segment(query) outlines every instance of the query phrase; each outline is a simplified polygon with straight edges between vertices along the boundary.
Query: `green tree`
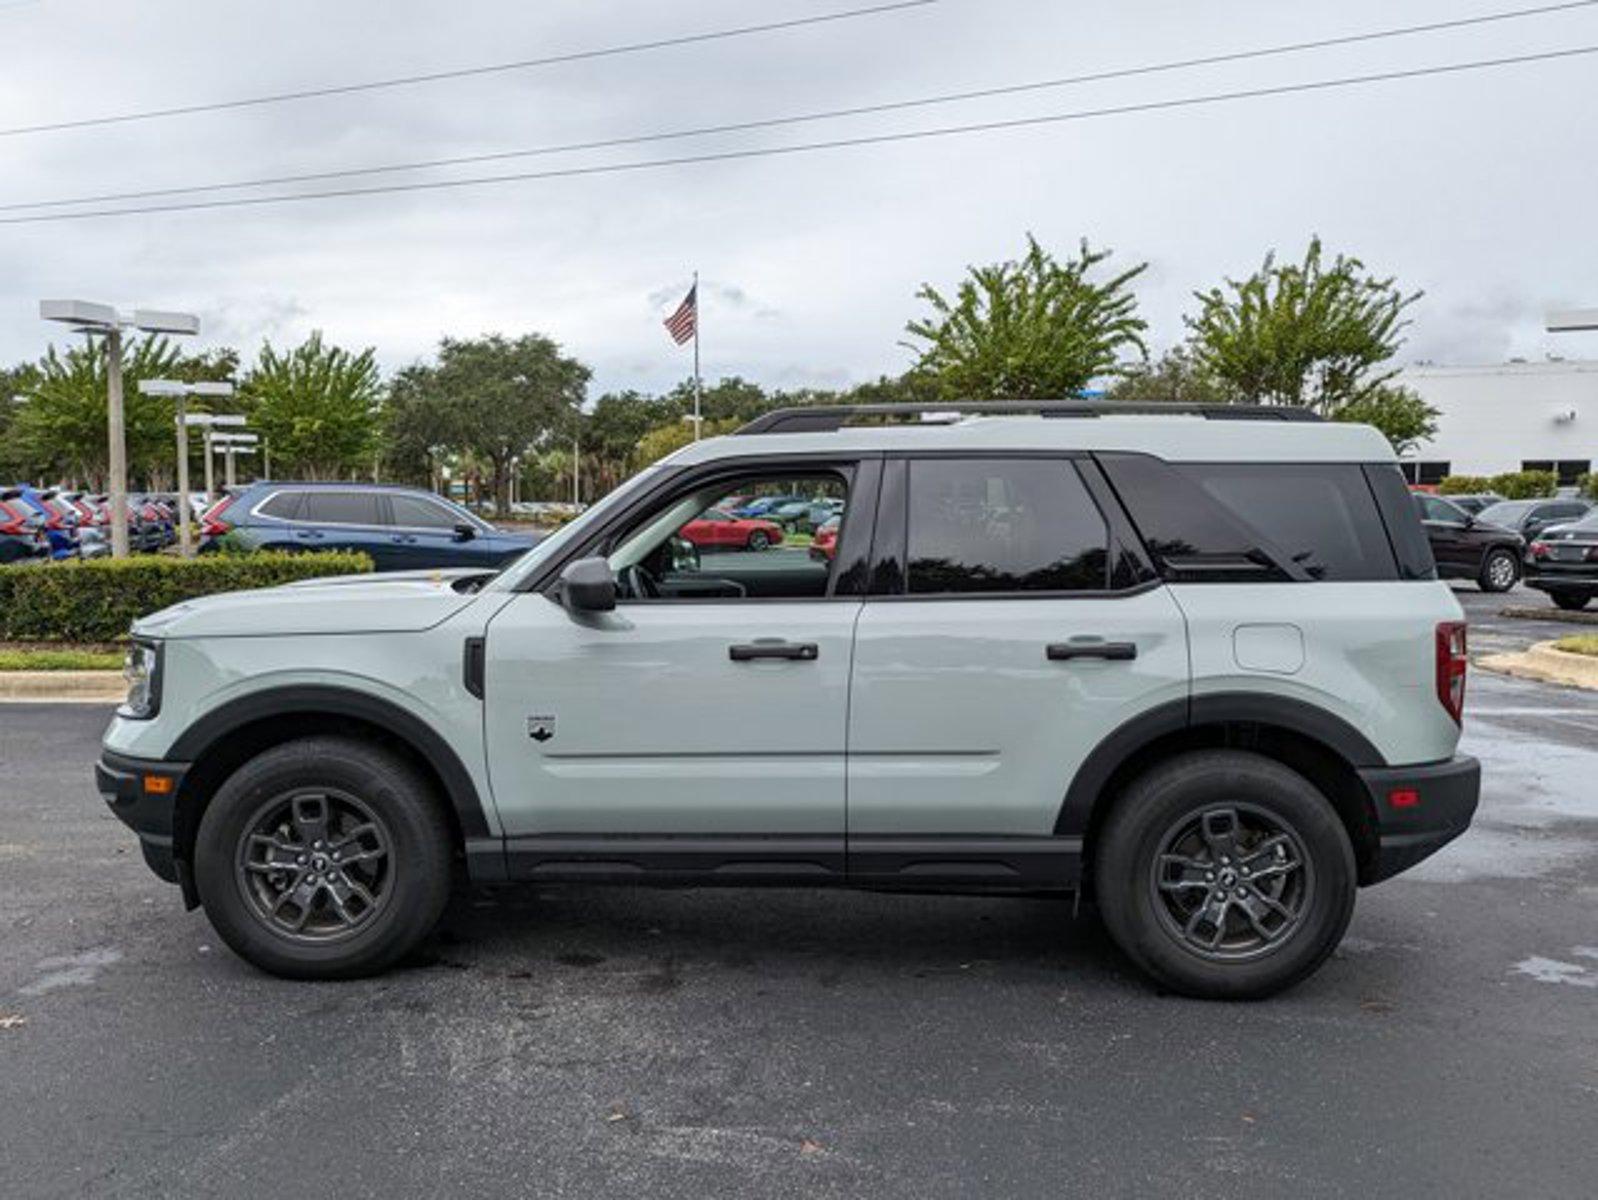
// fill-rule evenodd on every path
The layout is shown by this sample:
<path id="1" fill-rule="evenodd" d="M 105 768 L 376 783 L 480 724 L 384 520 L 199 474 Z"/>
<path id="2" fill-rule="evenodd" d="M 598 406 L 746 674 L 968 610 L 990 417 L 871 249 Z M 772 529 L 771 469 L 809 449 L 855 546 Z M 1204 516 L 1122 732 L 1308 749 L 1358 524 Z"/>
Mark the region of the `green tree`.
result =
<path id="1" fill-rule="evenodd" d="M 692 427 L 687 423 L 679 422 L 672 424 L 662 425 L 648 431 L 639 442 L 637 450 L 640 466 L 650 465 L 694 441 Z M 728 418 L 723 420 L 705 422 L 703 435 L 708 438 L 730 433 L 743 423 L 739 418 Z"/>
<path id="2" fill-rule="evenodd" d="M 61 352 L 52 344 L 37 366 L 28 368 L 12 383 L 24 398 L 21 404 L 14 404 L 9 390 L 5 395 L 6 406 L 12 411 L 8 458 L 16 458 L 15 473 L 37 479 L 62 478 L 102 485 L 108 468 L 107 379 L 104 338 L 92 336 L 84 343 Z M 171 398 L 141 395 L 137 386 L 142 379 L 175 378 L 190 381 L 229 379 L 236 368 L 237 355 L 227 348 L 189 356 L 165 336 L 153 335 L 126 341 L 122 353 L 125 442 L 130 479 L 162 487 L 174 474 L 174 406 Z"/>
<path id="3" fill-rule="evenodd" d="M 337 478 L 371 465 L 378 446 L 379 406 L 383 393 L 373 348 L 354 353 L 325 343 L 319 330 L 297 347 L 284 353 L 265 341 L 254 365 L 242 381 L 240 397 L 251 424 L 268 443 L 275 473 L 278 477 Z"/>
<path id="4" fill-rule="evenodd" d="M 553 441 L 568 439 L 579 421 L 590 370 L 576 359 L 563 355 L 557 343 L 541 334 L 529 334 L 511 340 L 497 334 L 469 340 L 442 339 L 432 380 L 444 402 L 453 410 L 462 449 L 488 469 L 497 513 L 508 511 L 510 481 L 519 459 Z"/>
<path id="5" fill-rule="evenodd" d="M 1220 382 L 1241 401 L 1309 407 L 1327 415 L 1387 383 L 1397 371 L 1386 367 L 1402 344 L 1406 311 L 1422 293 L 1403 294 L 1393 279 L 1371 276 L 1360 259 L 1340 255 L 1327 264 L 1319 238 L 1312 239 L 1301 263 L 1282 264 L 1270 253 L 1253 275 L 1195 295 L 1200 305 L 1197 315 L 1186 318 L 1198 370 Z"/>
<path id="6" fill-rule="evenodd" d="M 1129 349 L 1144 359 L 1146 322 L 1137 315 L 1137 301 L 1129 286 L 1146 267 L 1143 263 L 1099 283 L 1089 276 L 1110 257 L 1110 251 L 1092 251 L 1084 239 L 1075 258 L 1060 263 L 1029 234 L 1022 259 L 971 269 L 951 300 L 927 283 L 917 295 L 932 307 L 932 316 L 908 323 L 909 347 L 920 352 L 916 370 L 931 377 L 945 399 L 1037 399 L 1070 397 L 1096 378 L 1122 372 L 1121 355 Z"/>
<path id="7" fill-rule="evenodd" d="M 1147 403 L 1217 404 L 1230 402 L 1234 397 L 1223 384 L 1200 369 L 1189 350 L 1182 345 L 1169 350 L 1155 362 L 1141 364 L 1130 369 L 1108 389 L 1109 398 L 1116 401 Z"/>
<path id="8" fill-rule="evenodd" d="M 1382 384 L 1367 390 L 1335 409 L 1333 420 L 1369 424 L 1380 430 L 1388 439 L 1398 455 L 1408 453 L 1436 434 L 1439 412 L 1412 389 L 1392 384 Z"/>
<path id="9" fill-rule="evenodd" d="M 399 370 L 390 382 L 383 408 L 382 453 L 385 474 L 392 479 L 438 487 L 443 467 L 465 441 L 459 413 L 440 393 L 434 368 L 424 364 L 416 364 Z"/>

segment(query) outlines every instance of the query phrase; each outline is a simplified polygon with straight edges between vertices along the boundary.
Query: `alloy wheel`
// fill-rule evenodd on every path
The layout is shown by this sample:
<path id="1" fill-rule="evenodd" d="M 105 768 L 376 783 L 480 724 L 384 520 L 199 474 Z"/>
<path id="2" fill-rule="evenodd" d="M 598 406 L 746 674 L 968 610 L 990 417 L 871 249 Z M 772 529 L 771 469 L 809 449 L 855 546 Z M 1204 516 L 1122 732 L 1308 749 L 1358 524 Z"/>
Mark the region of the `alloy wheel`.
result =
<path id="1" fill-rule="evenodd" d="M 1301 927 L 1313 896 L 1313 870 L 1302 838 L 1285 820 L 1254 805 L 1236 803 L 1211 806 L 1177 819 L 1159 841 L 1149 880 L 1155 910 L 1165 930 L 1188 951 L 1210 961 L 1232 962 L 1257 958 L 1276 950 Z"/>
<path id="2" fill-rule="evenodd" d="M 301 943 L 323 943 L 349 937 L 366 927 L 383 907 L 393 889 L 392 838 L 385 823 L 358 797 L 333 789 L 302 789 L 278 795 L 261 805 L 244 827 L 235 861 L 235 879 L 254 916 L 276 934 Z"/>

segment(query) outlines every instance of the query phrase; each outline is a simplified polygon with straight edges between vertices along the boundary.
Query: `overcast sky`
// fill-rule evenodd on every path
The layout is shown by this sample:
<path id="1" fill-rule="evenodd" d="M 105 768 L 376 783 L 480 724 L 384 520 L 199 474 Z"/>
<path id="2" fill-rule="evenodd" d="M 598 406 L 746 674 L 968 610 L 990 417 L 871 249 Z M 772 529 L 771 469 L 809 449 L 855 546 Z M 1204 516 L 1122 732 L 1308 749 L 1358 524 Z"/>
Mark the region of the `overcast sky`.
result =
<path id="1" fill-rule="evenodd" d="M 1270 247 L 1296 256 L 1311 233 L 1424 291 L 1405 358 L 1488 363 L 1512 355 L 1598 357 L 1598 334 L 1548 337 L 1541 328 L 1548 307 L 1598 305 L 1598 125 L 1591 119 L 1598 57 L 944 139 L 453 190 L 0 228 L 0 362 L 37 356 L 52 334 L 36 315 L 43 296 L 198 311 L 205 344 L 296 340 L 316 327 L 349 347 L 373 345 L 389 368 L 427 356 L 440 336 L 543 331 L 595 369 L 594 390 L 666 388 L 690 368 L 658 323 L 701 271 L 705 376 L 737 373 L 773 386 L 846 385 L 909 365 L 899 341 L 921 281 L 952 286 L 966 265 L 1016 255 L 1026 230 L 1063 252 L 1084 236 L 1125 264 L 1151 264 L 1137 287 L 1156 347 L 1178 341 L 1192 290 L 1252 269 Z M 923 7 L 800 29 L 470 79 L 111 127 L 0 137 L 0 204 L 391 163 L 628 135 L 1023 82 L 1528 6 L 1529 0 L 1347 0 L 1335 6 L 1248 0 L 946 0 Z M 248 0 L 0 0 L 0 128 L 457 68 L 835 11 L 867 0 L 616 0 L 451 0 Z M 388 178 L 455 177 L 766 146 L 1108 106 L 1598 43 L 1598 6 L 1485 27 L 864 118 Z"/>

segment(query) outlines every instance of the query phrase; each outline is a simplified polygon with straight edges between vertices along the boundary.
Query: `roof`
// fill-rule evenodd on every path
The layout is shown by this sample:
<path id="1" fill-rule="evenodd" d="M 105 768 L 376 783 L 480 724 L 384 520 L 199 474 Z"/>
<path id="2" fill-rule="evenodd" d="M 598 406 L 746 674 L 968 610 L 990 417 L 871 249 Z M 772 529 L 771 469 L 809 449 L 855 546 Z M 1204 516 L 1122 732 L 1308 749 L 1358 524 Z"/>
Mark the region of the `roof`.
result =
<path id="1" fill-rule="evenodd" d="M 1392 462 L 1397 460 L 1385 436 L 1369 425 L 1281 420 L 1216 420 L 1197 415 L 1100 414 L 1094 419 L 1064 419 L 1035 416 L 977 416 L 946 423 L 844 426 L 831 431 L 734 435 L 708 439 L 686 446 L 665 460 L 674 465 L 689 465 L 744 455 L 812 457 L 848 453 L 902 451 L 1119 451 L 1148 453 L 1170 461 Z"/>

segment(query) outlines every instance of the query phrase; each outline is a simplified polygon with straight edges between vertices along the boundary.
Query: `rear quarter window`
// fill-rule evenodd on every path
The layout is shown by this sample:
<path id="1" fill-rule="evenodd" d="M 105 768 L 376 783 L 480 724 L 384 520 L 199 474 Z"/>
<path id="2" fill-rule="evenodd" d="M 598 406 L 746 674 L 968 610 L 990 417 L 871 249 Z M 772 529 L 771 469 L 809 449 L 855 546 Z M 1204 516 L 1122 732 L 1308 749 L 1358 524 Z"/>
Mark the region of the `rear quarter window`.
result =
<path id="1" fill-rule="evenodd" d="M 1362 464 L 1214 462 L 1172 464 L 1143 455 L 1104 455 L 1100 461 L 1152 553 L 1170 579 L 1227 581 L 1302 578 L 1335 582 L 1388 581 L 1404 576 L 1375 495 Z M 1420 529 L 1408 497 L 1402 499 L 1403 524 Z"/>

